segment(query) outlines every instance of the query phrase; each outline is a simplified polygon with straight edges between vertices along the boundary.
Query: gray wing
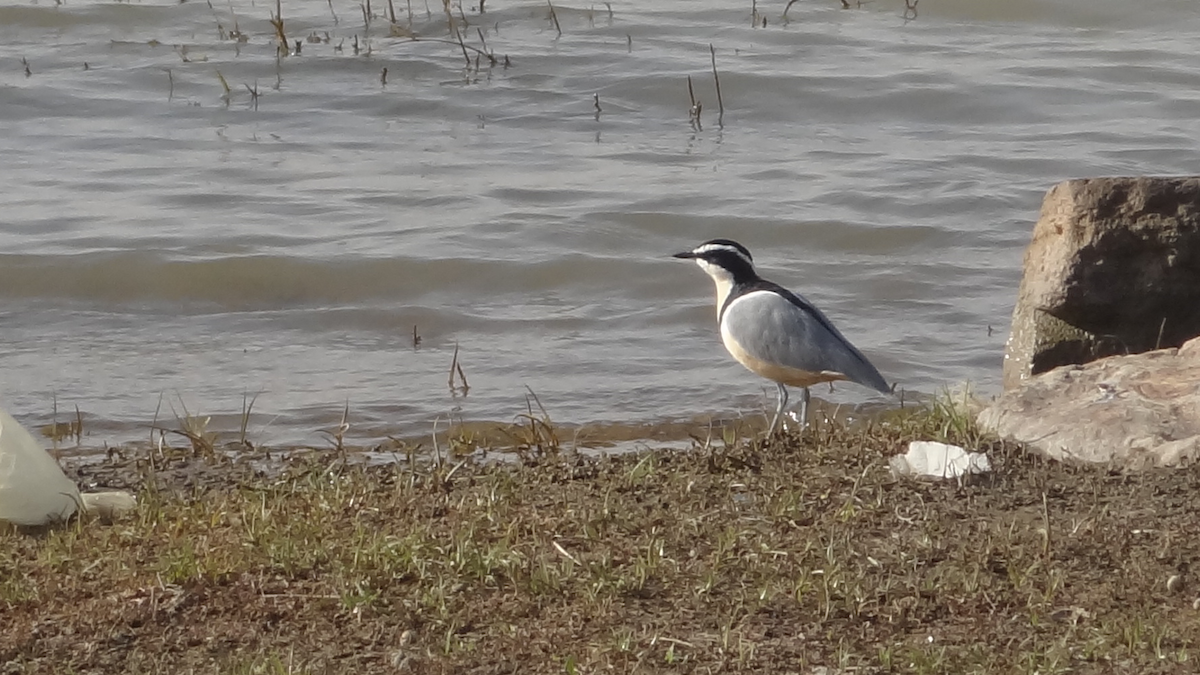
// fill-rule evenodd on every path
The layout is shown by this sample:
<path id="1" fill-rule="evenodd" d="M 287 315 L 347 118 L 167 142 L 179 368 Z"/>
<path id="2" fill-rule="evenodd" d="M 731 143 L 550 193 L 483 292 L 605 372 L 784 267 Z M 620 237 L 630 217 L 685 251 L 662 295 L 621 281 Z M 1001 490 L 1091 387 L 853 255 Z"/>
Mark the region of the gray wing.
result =
<path id="1" fill-rule="evenodd" d="M 730 301 L 721 317 L 721 328 L 753 357 L 774 364 L 810 372 L 832 371 L 843 374 L 848 380 L 887 393 L 891 389 L 878 371 L 832 324 L 819 310 L 800 296 L 780 288 L 764 288 L 750 291 Z"/>

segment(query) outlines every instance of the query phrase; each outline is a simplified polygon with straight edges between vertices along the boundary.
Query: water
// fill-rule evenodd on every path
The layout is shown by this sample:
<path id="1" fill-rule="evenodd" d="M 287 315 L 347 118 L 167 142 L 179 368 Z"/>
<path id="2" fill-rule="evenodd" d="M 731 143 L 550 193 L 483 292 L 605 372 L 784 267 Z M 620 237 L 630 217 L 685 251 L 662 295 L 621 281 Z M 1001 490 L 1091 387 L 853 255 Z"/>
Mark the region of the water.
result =
<path id="1" fill-rule="evenodd" d="M 458 44 L 388 37 L 387 5 L 376 0 L 368 30 L 358 3 L 286 0 L 282 7 L 288 41 L 304 40 L 300 54 L 277 58 L 270 2 L 192 2 L 9 2 L 0 12 L 0 403 L 30 425 L 82 409 L 92 445 L 144 436 L 149 420 L 191 412 L 234 427 L 246 394 L 258 394 L 251 436 L 268 443 L 316 443 L 349 404 L 353 440 L 427 432 L 436 419 L 512 420 L 533 390 L 556 422 L 643 424 L 753 413 L 769 403 L 769 387 L 726 357 L 715 332 L 711 282 L 696 268 L 667 256 L 710 237 L 735 237 L 752 249 L 765 275 L 807 295 L 901 388 L 926 395 L 967 379 L 984 393 L 995 392 L 1024 249 L 1045 190 L 1066 177 L 1196 173 L 1200 126 L 1200 71 L 1195 62 L 1200 19 L 1192 0 L 921 0 L 917 19 L 905 20 L 903 1 L 881 0 L 846 11 L 835 1 L 802 0 L 781 17 L 783 3 L 759 3 L 768 26 L 751 27 L 751 2 L 665 1 L 555 4 L 560 37 L 543 2 L 490 1 L 483 16 L 467 1 L 465 44 L 500 54 L 500 64 L 466 68 Z M 415 2 L 411 30 L 424 38 L 450 39 L 441 5 Z M 848 384 L 816 395 L 848 405 L 882 400 Z M 470 391 L 452 395 L 447 376 L 456 345 Z M 708 45 L 715 46 L 726 112 L 719 125 Z M 689 123 L 688 75 L 703 106 L 700 129 Z M 408 28 L 408 5 L 400 1 L 397 22 Z"/>

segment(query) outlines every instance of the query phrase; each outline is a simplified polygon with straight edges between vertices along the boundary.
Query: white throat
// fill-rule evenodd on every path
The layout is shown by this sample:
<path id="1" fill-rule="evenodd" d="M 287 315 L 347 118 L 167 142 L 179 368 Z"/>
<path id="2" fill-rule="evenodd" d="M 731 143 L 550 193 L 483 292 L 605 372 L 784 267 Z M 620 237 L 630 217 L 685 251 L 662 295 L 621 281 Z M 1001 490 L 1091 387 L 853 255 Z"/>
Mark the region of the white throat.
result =
<path id="1" fill-rule="evenodd" d="M 722 267 L 710 263 L 700 258 L 696 258 L 696 262 L 700 268 L 704 270 L 714 281 L 716 288 L 716 308 L 719 318 L 721 309 L 724 305 L 732 289 L 733 283 L 733 276 L 729 271 Z"/>

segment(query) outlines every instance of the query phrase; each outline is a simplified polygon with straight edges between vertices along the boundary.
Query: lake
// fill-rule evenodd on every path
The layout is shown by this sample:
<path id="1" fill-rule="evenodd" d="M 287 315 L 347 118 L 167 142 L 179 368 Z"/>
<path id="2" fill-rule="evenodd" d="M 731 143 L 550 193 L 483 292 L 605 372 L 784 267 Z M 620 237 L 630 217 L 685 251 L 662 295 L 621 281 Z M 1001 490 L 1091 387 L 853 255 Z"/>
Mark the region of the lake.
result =
<path id="1" fill-rule="evenodd" d="M 1200 15 L 1193 0 L 920 0 L 914 13 L 902 0 L 879 0 L 844 10 L 837 0 L 765 3 L 668 0 L 574 4 L 493 0 L 479 4 L 285 1 L 279 5 L 287 48 L 278 45 L 274 2 L 6 2 L 0 9 L 0 405 L 31 426 L 84 413 L 89 446 L 147 438 L 146 424 L 188 414 L 214 416 L 213 428 L 235 429 L 245 400 L 256 396 L 250 436 L 268 444 L 325 443 L 319 433 L 350 410 L 349 442 L 427 433 L 437 421 L 509 421 L 524 410 L 531 390 L 556 423 L 642 425 L 754 415 L 773 405 L 774 387 L 729 359 L 717 336 L 712 284 L 696 266 L 669 257 L 710 237 L 731 237 L 750 247 L 763 275 L 808 296 L 912 400 L 967 381 L 983 395 L 996 393 L 1022 256 L 1045 191 L 1063 179 L 1101 175 L 1194 174 L 1200 165 Z M 815 397 L 847 406 L 897 404 L 854 385 L 815 388 Z M 450 370 L 456 353 L 470 390 L 451 389 Z"/>

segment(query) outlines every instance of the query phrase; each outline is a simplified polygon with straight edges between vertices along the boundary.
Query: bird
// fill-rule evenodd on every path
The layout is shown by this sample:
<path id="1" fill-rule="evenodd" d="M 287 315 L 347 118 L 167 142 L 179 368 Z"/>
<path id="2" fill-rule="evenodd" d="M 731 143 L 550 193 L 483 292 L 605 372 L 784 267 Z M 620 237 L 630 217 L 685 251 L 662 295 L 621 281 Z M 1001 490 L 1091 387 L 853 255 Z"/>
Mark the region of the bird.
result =
<path id="1" fill-rule="evenodd" d="M 674 254 L 675 258 L 694 260 L 715 282 L 718 326 L 723 344 L 734 359 L 751 371 L 776 383 L 778 390 L 778 404 L 767 433 L 768 438 L 775 434 L 789 397 L 787 386 L 802 387 L 801 426 L 806 426 L 811 385 L 846 380 L 889 394 L 891 388 L 876 368 L 832 323 L 818 308 L 802 296 L 759 276 L 755 269 L 750 251 L 740 243 L 729 239 L 711 239 L 690 250 Z"/>

